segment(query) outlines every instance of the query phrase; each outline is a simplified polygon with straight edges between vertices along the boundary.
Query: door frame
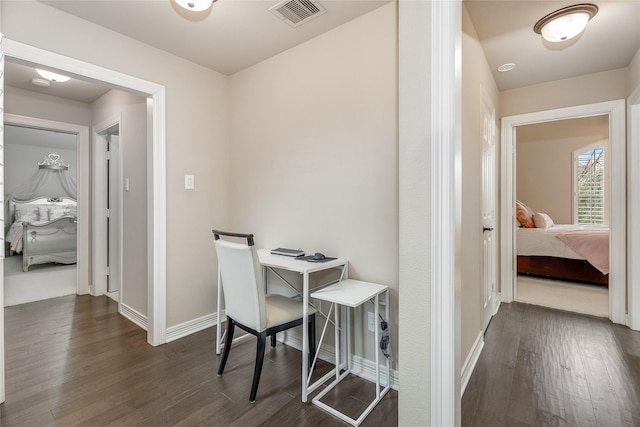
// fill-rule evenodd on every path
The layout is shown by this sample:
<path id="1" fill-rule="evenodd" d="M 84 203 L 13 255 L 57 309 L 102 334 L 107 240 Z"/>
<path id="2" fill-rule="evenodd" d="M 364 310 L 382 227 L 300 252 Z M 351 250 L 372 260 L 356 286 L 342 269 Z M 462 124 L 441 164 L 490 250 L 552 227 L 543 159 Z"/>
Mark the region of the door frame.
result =
<path id="1" fill-rule="evenodd" d="M 89 128 L 85 126 L 25 116 L 5 113 L 4 118 L 4 124 L 47 130 L 64 132 L 76 135 L 76 151 L 77 189 L 78 223 L 77 246 L 77 277 L 76 294 L 89 294 L 90 277 L 89 272 L 89 225 L 90 217 L 89 213 L 90 199 L 89 185 L 90 179 Z"/>
<path id="2" fill-rule="evenodd" d="M 628 235 L 627 260 L 639 259 L 636 254 L 640 254 L 640 209 L 637 208 L 640 204 L 640 170 L 637 166 L 640 162 L 640 84 L 627 100 L 628 112 L 628 140 L 627 151 L 628 155 L 627 164 L 629 172 L 628 213 Z M 640 269 L 632 262 L 628 262 L 627 271 L 628 277 L 629 321 L 628 326 L 634 330 L 640 330 L 640 284 Z M 637 165 L 631 168 L 630 165 Z"/>
<path id="3" fill-rule="evenodd" d="M 501 235 L 500 263 L 501 267 L 502 301 L 513 302 L 516 289 L 515 221 L 515 128 L 522 125 L 601 115 L 609 115 L 610 165 L 609 171 L 610 211 L 610 243 L 609 318 L 613 323 L 626 324 L 626 175 L 625 100 L 610 101 L 517 115 L 502 118 L 501 143 L 501 217 L 500 221 Z"/>
<path id="4" fill-rule="evenodd" d="M 102 226 L 107 222 L 105 200 L 94 196 L 93 201 L 93 216 L 94 220 L 93 235 L 93 282 L 95 295 L 102 295 L 108 293 L 107 283 L 105 279 L 107 242 L 110 237 L 107 233 L 106 227 Z M 122 119 L 121 114 L 117 114 L 109 119 L 93 126 L 93 156 L 94 178 L 93 185 L 94 195 L 104 192 L 107 186 L 106 159 L 106 140 L 102 133 L 115 126 L 121 127 Z M 111 161 L 117 162 L 117 185 L 118 211 L 110 212 L 111 217 L 116 216 L 119 225 L 117 247 L 118 245 L 118 268 L 115 272 L 110 269 L 110 276 L 115 274 L 119 276 L 118 282 L 122 284 L 123 235 L 122 230 L 123 213 L 122 206 L 123 199 L 122 190 L 122 163 L 121 150 L 119 150 L 117 158 L 112 158 Z M 121 285 L 118 301 L 119 308 L 121 303 L 123 294 Z M 111 187 L 109 191 L 115 191 Z"/>

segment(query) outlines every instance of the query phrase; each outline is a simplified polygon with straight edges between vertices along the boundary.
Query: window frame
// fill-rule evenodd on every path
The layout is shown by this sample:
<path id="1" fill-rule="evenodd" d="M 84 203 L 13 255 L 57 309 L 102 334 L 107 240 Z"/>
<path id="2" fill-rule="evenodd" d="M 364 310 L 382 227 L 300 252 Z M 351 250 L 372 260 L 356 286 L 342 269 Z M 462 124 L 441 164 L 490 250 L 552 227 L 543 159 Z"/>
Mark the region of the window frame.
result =
<path id="1" fill-rule="evenodd" d="M 608 166 L 609 149 L 607 140 L 603 140 L 583 146 L 577 149 L 572 151 L 572 191 L 573 195 L 572 200 L 572 218 L 574 224 L 580 224 L 579 222 L 578 171 L 578 158 L 585 153 L 596 149 L 602 147 L 603 151 L 603 172 L 604 176 L 603 185 L 603 222 L 601 225 L 609 225 L 609 173 Z M 597 225 L 601 224 L 593 224 Z"/>

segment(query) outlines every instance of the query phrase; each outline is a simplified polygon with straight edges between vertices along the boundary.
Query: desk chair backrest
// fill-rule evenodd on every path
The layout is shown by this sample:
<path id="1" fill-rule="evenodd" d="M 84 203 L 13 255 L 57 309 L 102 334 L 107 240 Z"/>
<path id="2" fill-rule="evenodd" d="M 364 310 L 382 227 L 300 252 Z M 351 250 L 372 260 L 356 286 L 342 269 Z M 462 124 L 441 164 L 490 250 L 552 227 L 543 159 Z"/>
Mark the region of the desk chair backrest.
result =
<path id="1" fill-rule="evenodd" d="M 261 333 L 266 327 L 265 295 L 262 278 L 262 272 L 257 253 L 251 237 L 248 244 L 232 242 L 220 239 L 219 235 L 224 233 L 214 231 L 215 245 L 222 282 L 225 304 L 225 313 L 234 320 Z"/>

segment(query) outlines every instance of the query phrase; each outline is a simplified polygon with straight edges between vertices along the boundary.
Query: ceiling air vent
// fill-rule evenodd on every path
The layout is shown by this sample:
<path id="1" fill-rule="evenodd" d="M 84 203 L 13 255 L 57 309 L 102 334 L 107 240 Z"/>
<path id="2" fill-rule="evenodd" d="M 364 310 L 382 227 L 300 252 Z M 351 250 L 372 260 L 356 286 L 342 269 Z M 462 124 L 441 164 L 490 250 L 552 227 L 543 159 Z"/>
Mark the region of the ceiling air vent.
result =
<path id="1" fill-rule="evenodd" d="M 285 0 L 270 8 L 270 11 L 275 15 L 291 26 L 296 27 L 326 12 L 326 9 L 316 1 L 306 0 Z"/>

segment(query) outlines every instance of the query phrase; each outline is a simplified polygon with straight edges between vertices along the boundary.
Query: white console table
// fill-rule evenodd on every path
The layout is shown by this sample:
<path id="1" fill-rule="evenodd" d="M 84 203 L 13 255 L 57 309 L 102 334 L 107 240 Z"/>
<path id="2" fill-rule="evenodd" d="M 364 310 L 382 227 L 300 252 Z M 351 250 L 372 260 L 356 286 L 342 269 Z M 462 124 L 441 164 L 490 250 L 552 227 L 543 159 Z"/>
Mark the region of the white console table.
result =
<path id="1" fill-rule="evenodd" d="M 334 315 L 335 329 L 335 379 L 328 387 L 312 399 L 313 404 L 354 426 L 358 426 L 373 409 L 376 405 L 390 389 L 390 363 L 386 358 L 386 385 L 381 387 L 380 364 L 380 347 L 379 314 L 380 296 L 384 294 L 385 315 L 384 320 L 389 321 L 389 307 L 388 286 L 349 279 L 346 279 L 310 294 L 311 298 L 332 303 L 328 313 L 318 347 L 318 353 L 322 345 L 327 324 L 330 320 L 332 310 Z M 339 320 L 338 306 L 353 308 L 357 307 L 373 299 L 375 320 L 374 335 L 376 378 L 376 397 L 357 419 L 352 418 L 319 400 L 343 380 L 351 372 L 351 328 L 349 312 Z M 339 347 L 340 339 L 340 331 L 346 335 L 347 350 L 345 353 L 347 361 L 340 361 L 341 352 Z M 346 366 L 345 370 L 341 371 L 341 366 Z"/>

